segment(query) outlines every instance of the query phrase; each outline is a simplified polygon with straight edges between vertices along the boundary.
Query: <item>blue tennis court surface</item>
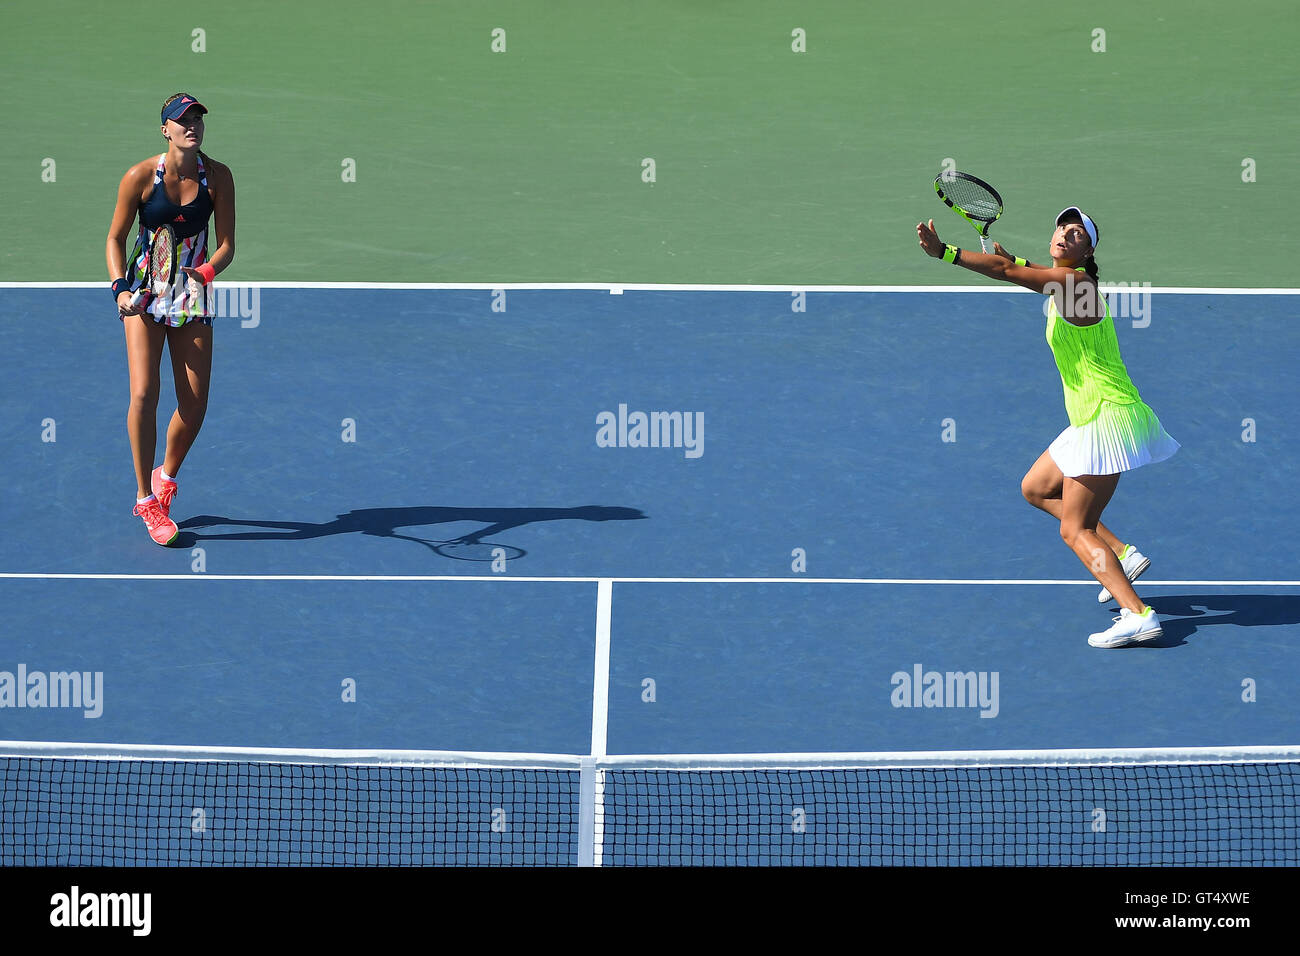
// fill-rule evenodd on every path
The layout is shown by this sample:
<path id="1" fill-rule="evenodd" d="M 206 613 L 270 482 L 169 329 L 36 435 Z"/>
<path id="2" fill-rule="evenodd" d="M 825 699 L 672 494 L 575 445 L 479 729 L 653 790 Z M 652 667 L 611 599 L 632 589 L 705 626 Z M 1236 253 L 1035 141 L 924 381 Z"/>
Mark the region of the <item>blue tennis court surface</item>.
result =
<path id="1" fill-rule="evenodd" d="M 1020 499 L 1019 478 L 1066 422 L 1037 297 L 1005 293 L 809 293 L 801 314 L 787 292 L 509 291 L 499 313 L 488 290 L 261 290 L 259 324 L 219 318 L 209 418 L 180 476 L 179 548 L 157 548 L 131 513 L 133 485 L 125 426 L 127 390 L 122 336 L 102 289 L 0 290 L 6 536 L 0 540 L 4 626 L 0 633 L 0 670 L 103 672 L 102 716 L 64 707 L 3 709 L 1 739 L 246 746 L 589 753 L 598 578 L 613 578 L 608 736 L 609 753 L 714 753 L 1221 746 L 1295 744 L 1300 586 L 1300 522 L 1292 497 L 1300 456 L 1293 369 L 1300 366 L 1299 299 L 1289 295 L 1155 294 L 1147 328 L 1117 323 L 1126 362 L 1143 396 L 1184 448 L 1171 460 L 1125 477 L 1104 520 L 1155 561 L 1138 590 L 1165 618 L 1166 637 L 1154 646 L 1107 654 L 1085 644 L 1116 612 L 1088 584 L 818 583 L 799 578 L 1038 581 L 1086 578 L 1049 519 Z M 921 671 L 997 673 L 996 706 L 894 707 L 894 675 Z M 601 447 L 597 416 L 609 411 L 619 434 L 621 414 L 666 412 L 699 427 L 668 447 Z M 436 544 L 469 535 L 511 550 L 507 568 L 443 556 Z M 328 575 L 575 578 L 580 580 L 327 580 Z M 165 358 L 159 429 L 174 407 Z M 790 582 L 705 582 L 697 578 L 783 578 Z M 303 580 L 219 578 L 294 574 Z"/>

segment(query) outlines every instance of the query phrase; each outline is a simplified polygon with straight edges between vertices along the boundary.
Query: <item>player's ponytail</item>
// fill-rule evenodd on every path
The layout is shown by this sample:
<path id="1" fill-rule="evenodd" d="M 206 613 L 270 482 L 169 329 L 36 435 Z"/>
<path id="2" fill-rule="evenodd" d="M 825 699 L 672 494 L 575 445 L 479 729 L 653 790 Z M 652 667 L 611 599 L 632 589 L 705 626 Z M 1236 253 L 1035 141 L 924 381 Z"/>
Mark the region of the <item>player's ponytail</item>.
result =
<path id="1" fill-rule="evenodd" d="M 1084 266 L 1087 273 L 1095 282 L 1098 278 L 1099 268 L 1093 256 L 1090 254 L 1084 259 Z"/>

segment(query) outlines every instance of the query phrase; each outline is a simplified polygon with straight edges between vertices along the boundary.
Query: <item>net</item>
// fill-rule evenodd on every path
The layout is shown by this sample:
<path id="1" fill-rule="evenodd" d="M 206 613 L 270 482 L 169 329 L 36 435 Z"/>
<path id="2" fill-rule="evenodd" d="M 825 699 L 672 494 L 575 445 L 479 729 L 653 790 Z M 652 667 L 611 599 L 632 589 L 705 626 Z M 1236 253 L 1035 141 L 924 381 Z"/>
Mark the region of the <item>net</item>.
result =
<path id="1" fill-rule="evenodd" d="M 1216 760 L 1148 762 L 1117 751 L 1105 757 L 1017 754 L 1014 762 L 987 764 L 988 755 L 745 755 L 727 758 L 675 757 L 583 758 L 563 755 L 310 752 L 108 755 L 84 752 L 0 755 L 0 865 L 137 866 L 269 865 L 336 866 L 473 865 L 903 865 L 1166 866 L 1295 865 L 1300 862 L 1300 753 L 1220 755 Z"/>
<path id="2" fill-rule="evenodd" d="M 730 771 L 691 773 L 665 771 L 613 774 L 605 789 L 604 863 L 608 864 L 875 865 L 970 865 L 1089 866 L 1230 865 L 1296 861 L 1296 765 L 1216 765 L 1161 767 L 1034 767 Z"/>

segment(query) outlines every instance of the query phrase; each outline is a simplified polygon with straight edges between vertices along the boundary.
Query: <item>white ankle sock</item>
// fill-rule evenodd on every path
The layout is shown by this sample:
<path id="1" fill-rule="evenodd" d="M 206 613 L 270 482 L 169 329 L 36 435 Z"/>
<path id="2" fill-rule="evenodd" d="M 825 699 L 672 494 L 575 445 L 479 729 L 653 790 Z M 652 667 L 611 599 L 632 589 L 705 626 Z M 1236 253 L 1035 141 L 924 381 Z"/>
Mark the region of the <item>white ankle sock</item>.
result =
<path id="1" fill-rule="evenodd" d="M 156 497 L 151 494 L 143 498 L 138 499 L 137 504 L 142 504 L 154 499 Z"/>
<path id="2" fill-rule="evenodd" d="M 174 482 L 175 480 L 172 476 L 168 475 L 164 470 L 160 470 L 160 476 L 162 480 L 170 482 Z"/>

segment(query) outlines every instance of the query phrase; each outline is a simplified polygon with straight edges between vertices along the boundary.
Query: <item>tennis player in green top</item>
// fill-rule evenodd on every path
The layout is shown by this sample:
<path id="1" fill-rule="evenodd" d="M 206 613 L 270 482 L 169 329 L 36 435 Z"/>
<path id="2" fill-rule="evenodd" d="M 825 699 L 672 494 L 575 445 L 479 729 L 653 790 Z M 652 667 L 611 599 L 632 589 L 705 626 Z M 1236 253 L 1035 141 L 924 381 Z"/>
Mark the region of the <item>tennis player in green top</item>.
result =
<path id="1" fill-rule="evenodd" d="M 1111 628 L 1091 635 L 1088 640 L 1093 647 L 1114 648 L 1156 639 L 1163 633 L 1157 614 L 1138 597 L 1131 583 L 1147 569 L 1151 561 L 1113 533 L 1100 520 L 1123 472 L 1172 457 L 1180 445 L 1166 433 L 1154 412 L 1142 401 L 1123 364 L 1110 311 L 1097 286 L 1098 269 L 1093 255 L 1100 237 L 1095 222 L 1075 206 L 1059 214 L 1050 244 L 1052 266 L 1039 265 L 1010 255 L 996 243 L 992 255 L 944 245 L 935 232 L 933 220 L 916 226 L 920 245 L 929 256 L 951 262 L 990 278 L 1011 282 L 1050 296 L 1046 334 L 1061 376 L 1070 425 L 1051 444 L 1022 479 L 1022 494 L 1031 504 L 1058 519 L 1062 538 L 1103 586 L 1100 602 L 1115 598 L 1122 609 Z"/>

